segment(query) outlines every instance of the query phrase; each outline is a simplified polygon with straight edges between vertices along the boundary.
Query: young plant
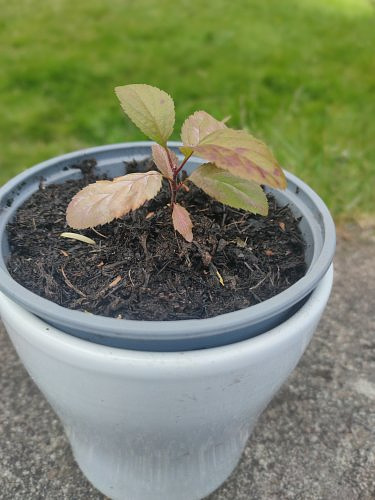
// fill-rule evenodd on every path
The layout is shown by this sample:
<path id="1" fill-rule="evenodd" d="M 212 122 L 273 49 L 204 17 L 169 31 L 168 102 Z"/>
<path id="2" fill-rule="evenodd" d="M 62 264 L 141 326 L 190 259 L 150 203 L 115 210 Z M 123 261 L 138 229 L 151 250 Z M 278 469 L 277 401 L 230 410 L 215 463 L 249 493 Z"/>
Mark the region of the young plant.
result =
<path id="1" fill-rule="evenodd" d="M 163 176 L 168 181 L 171 195 L 170 203 L 173 226 L 189 243 L 193 240 L 193 226 L 188 210 L 175 201 L 177 193 L 180 189 L 189 190 L 185 182 L 190 181 L 218 201 L 232 207 L 267 216 L 268 210 L 267 198 L 261 186 L 262 184 L 281 189 L 286 188 L 286 180 L 282 170 L 266 145 L 245 131 L 228 128 L 223 121 L 219 121 L 204 111 L 198 111 L 187 118 L 182 127 L 181 136 L 183 145 L 180 150 L 184 157 L 181 163 L 173 151 L 168 148 L 167 141 L 172 133 L 175 120 L 174 102 L 168 94 L 157 88 L 143 84 L 135 84 L 117 87 L 115 91 L 124 111 L 139 129 L 157 144 L 152 145 L 152 158 L 159 172 L 133 173 L 116 178 L 111 181 L 99 181 L 84 188 L 74 196 L 67 209 L 67 224 L 75 229 L 83 229 L 103 224 L 108 222 L 138 208 L 157 194 L 161 188 Z M 196 168 L 190 176 L 182 180 L 180 174 L 188 160 L 193 154 L 202 158 L 208 162 Z"/>

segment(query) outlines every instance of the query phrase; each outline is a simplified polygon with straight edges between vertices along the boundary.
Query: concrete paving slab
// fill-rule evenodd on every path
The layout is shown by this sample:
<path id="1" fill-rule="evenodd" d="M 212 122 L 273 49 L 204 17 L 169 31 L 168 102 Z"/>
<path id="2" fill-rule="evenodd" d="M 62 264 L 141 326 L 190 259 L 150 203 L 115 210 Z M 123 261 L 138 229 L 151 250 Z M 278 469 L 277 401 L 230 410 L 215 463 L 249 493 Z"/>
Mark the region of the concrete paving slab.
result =
<path id="1" fill-rule="evenodd" d="M 277 500 L 281 499 L 364 500 L 375 499 L 375 245 L 373 231 L 344 231 L 339 241 L 335 264 L 336 273 L 334 289 L 324 317 L 312 342 L 297 369 L 261 417 L 236 470 L 225 484 L 210 496 L 209 500 Z M 105 498 L 86 481 L 74 461 L 60 423 L 22 367 L 3 329 L 0 326 L 0 499 L 5 500 L 101 500 Z"/>

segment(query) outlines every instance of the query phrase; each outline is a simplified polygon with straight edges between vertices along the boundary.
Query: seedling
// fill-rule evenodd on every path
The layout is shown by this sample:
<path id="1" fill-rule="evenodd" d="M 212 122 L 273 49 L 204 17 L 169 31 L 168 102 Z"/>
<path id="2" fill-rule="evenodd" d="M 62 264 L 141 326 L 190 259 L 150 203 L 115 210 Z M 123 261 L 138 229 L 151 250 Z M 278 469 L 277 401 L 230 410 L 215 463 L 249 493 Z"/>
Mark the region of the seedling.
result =
<path id="1" fill-rule="evenodd" d="M 141 206 L 147 201 L 155 197 L 161 188 L 163 176 L 168 181 L 171 195 L 170 203 L 173 226 L 188 242 L 192 242 L 193 238 L 191 217 L 185 207 L 175 201 L 179 189 L 189 190 L 186 182 L 190 181 L 216 200 L 232 207 L 263 215 L 268 214 L 268 202 L 261 185 L 265 185 L 282 189 L 286 188 L 286 180 L 282 170 L 266 145 L 245 131 L 228 128 L 224 121 L 219 121 L 204 111 L 198 111 L 187 118 L 182 127 L 181 136 L 183 146 L 179 148 L 184 158 L 179 162 L 177 155 L 167 147 L 167 141 L 172 133 L 175 120 L 174 102 L 166 92 L 145 84 L 135 84 L 117 87 L 115 91 L 124 111 L 139 129 L 157 144 L 152 145 L 152 158 L 159 171 L 151 171 L 144 173 L 131 173 L 111 180 L 98 181 L 87 186 L 74 196 L 67 209 L 67 224 L 76 229 L 84 229 L 107 223 Z M 193 154 L 207 161 L 193 171 L 191 175 L 183 180 L 180 174 L 189 159 Z"/>

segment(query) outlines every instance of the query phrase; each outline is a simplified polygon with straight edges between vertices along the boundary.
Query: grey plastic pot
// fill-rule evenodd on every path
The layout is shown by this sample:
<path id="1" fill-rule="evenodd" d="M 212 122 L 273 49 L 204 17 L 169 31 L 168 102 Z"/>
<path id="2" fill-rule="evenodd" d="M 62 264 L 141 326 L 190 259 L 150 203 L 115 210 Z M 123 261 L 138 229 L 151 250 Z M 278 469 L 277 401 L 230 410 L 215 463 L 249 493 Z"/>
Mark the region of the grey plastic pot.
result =
<path id="1" fill-rule="evenodd" d="M 63 331 L 89 341 L 110 346 L 145 351 L 183 351 L 221 346 L 248 339 L 265 332 L 285 321 L 299 309 L 326 273 L 332 261 L 335 248 L 335 230 L 333 221 L 326 206 L 316 193 L 294 175 L 286 172 L 288 183 L 286 191 L 272 191 L 280 204 L 289 204 L 296 217 L 301 217 L 300 228 L 306 243 L 306 261 L 308 268 L 305 276 L 285 291 L 264 302 L 242 310 L 207 319 L 163 322 L 159 321 L 148 321 L 120 320 L 87 314 L 82 312 L 69 310 L 38 296 L 20 285 L 9 275 L 6 265 L 9 249 L 6 227 L 20 205 L 38 189 L 42 177 L 46 183 L 60 183 L 80 176 L 80 170 L 69 168 L 83 160 L 93 158 L 97 161 L 97 170 L 110 176 L 123 175 L 125 161 L 140 160 L 150 156 L 151 142 L 138 142 L 111 145 L 87 149 L 54 158 L 28 169 L 4 185 L 0 190 L 0 289 L 4 294 L 30 312 Z M 193 157 L 188 163 L 187 170 L 192 170 L 202 161 Z M 178 153 L 179 143 L 171 143 L 170 147 Z"/>

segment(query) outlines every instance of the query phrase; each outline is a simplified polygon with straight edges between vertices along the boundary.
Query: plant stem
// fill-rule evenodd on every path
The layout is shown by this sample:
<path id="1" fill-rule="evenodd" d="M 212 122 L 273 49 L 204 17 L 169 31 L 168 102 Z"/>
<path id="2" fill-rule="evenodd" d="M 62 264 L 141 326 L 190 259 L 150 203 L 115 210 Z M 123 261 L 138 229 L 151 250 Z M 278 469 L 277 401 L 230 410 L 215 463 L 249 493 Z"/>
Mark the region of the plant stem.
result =
<path id="1" fill-rule="evenodd" d="M 176 183 L 172 180 L 171 179 L 167 179 L 169 183 L 170 193 L 170 206 L 172 211 L 173 209 L 173 207 L 176 201 L 176 195 L 179 188 Z"/>
<path id="2" fill-rule="evenodd" d="M 166 146 L 165 148 L 167 155 L 170 166 L 172 171 L 175 176 L 177 170 L 172 161 L 168 147 Z"/>
<path id="3" fill-rule="evenodd" d="M 188 160 L 189 160 L 193 153 L 193 151 L 188 155 L 186 156 L 181 164 L 176 171 L 176 175 L 178 175 L 178 174 L 182 169 L 185 165 Z"/>
<path id="4" fill-rule="evenodd" d="M 169 164 L 171 168 L 173 175 L 173 179 L 168 179 L 170 189 L 171 199 L 170 206 L 171 204 L 171 209 L 172 211 L 176 200 L 177 185 L 176 182 L 177 174 L 177 170 L 171 158 L 169 150 L 167 146 L 163 146 L 166 152 Z"/>
<path id="5" fill-rule="evenodd" d="M 163 148 L 165 148 L 168 159 L 169 164 L 173 173 L 173 179 L 168 179 L 171 195 L 171 208 L 173 211 L 173 207 L 176 202 L 176 198 L 177 192 L 183 184 L 183 182 L 178 183 L 177 178 L 180 171 L 182 170 L 186 163 L 192 155 L 193 151 L 188 155 L 184 159 L 178 168 L 175 167 L 171 158 L 169 150 L 167 146 Z"/>
<path id="6" fill-rule="evenodd" d="M 185 182 L 181 182 L 177 185 L 176 190 L 177 191 L 181 190 L 179 189 L 186 185 L 183 183 Z"/>

